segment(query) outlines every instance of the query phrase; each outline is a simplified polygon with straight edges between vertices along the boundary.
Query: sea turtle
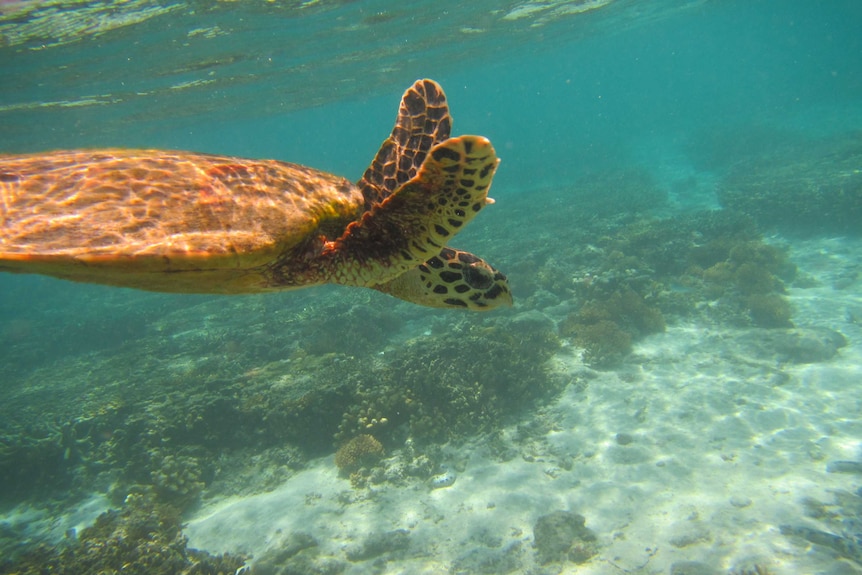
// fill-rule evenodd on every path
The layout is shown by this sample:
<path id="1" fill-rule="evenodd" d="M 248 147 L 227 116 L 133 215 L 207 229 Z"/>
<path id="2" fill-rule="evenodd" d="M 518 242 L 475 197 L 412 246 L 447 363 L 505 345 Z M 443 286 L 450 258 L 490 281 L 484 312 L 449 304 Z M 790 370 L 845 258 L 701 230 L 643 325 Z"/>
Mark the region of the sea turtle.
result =
<path id="1" fill-rule="evenodd" d="M 254 160 L 186 152 L 111 149 L 0 156 L 0 271 L 45 274 L 65 279 L 168 292 L 233 294 L 292 289 L 327 283 L 367 287 L 425 306 L 487 310 L 512 301 L 506 277 L 477 256 L 445 246 L 449 240 L 492 199 L 486 196 L 499 160 L 489 140 L 476 136 L 449 137 L 451 121 L 444 92 L 436 82 L 419 79 L 403 96 L 395 126 L 362 178 L 355 185 L 343 178 L 303 166 L 272 160 Z"/>

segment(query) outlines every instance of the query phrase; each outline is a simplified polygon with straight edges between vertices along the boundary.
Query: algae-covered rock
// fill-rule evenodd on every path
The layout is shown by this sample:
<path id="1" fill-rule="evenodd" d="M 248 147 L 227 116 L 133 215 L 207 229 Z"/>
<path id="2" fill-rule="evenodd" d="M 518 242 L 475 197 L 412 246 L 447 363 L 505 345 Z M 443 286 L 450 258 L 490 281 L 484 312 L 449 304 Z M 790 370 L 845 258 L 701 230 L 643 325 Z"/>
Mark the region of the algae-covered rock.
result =
<path id="1" fill-rule="evenodd" d="M 254 561 L 253 571 L 254 575 L 290 575 L 296 573 L 340 573 L 343 568 L 330 571 L 319 569 L 320 565 L 318 555 L 318 542 L 312 535 L 302 532 L 293 532 L 271 547 Z"/>
<path id="2" fill-rule="evenodd" d="M 679 561 L 672 564 L 670 570 L 670 575 L 720 575 L 720 571 L 709 565 L 698 561 Z"/>
<path id="3" fill-rule="evenodd" d="M 545 564 L 553 562 L 571 561 L 575 563 L 584 563 L 597 554 L 599 549 L 595 533 L 585 526 L 585 518 L 581 515 L 567 511 L 556 511 L 538 518 L 533 530 L 534 542 L 537 552 L 538 563 Z"/>
<path id="4" fill-rule="evenodd" d="M 812 363 L 829 360 L 843 347 L 847 344 L 846 338 L 839 332 L 826 328 L 811 327 L 813 328 L 802 328 L 763 330 L 750 331 L 739 336 L 739 340 L 746 352 L 760 359 L 794 363 Z"/>
<path id="5" fill-rule="evenodd" d="M 39 546 L 17 558 L 14 563 L 0 563 L 0 573 L 14 573 L 20 575 L 41 575 L 45 573 L 60 575 L 100 574 L 109 575 L 175 575 L 179 573 L 195 573 L 228 574 L 237 572 L 245 563 L 243 558 L 228 555 L 212 556 L 205 552 L 186 548 L 187 539 L 181 532 L 180 514 L 173 507 L 157 503 L 155 497 L 149 493 L 129 495 L 122 510 L 109 510 L 98 517 L 94 525 L 83 530 L 80 535 L 63 546 Z"/>
<path id="6" fill-rule="evenodd" d="M 524 551 L 521 541 L 514 541 L 501 548 L 479 547 L 473 548 L 460 556 L 453 561 L 451 572 L 475 575 L 504 575 L 510 573 L 524 573 L 522 556 Z"/>
<path id="7" fill-rule="evenodd" d="M 410 532 L 405 529 L 397 529 L 392 531 L 382 532 L 376 532 L 371 534 L 360 543 L 347 549 L 346 553 L 347 559 L 353 562 L 371 559 L 385 554 L 389 554 L 404 550 L 408 548 L 410 543 Z"/>

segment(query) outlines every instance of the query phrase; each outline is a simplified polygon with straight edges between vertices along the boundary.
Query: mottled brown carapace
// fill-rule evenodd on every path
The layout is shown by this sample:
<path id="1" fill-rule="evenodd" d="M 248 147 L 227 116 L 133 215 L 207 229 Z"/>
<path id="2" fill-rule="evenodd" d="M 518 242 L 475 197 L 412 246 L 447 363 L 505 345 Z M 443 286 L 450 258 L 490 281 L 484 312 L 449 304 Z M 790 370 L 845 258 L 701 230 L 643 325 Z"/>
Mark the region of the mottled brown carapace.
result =
<path id="1" fill-rule="evenodd" d="M 347 180 L 305 167 L 276 161 L 259 161 L 188 153 L 151 150 L 100 150 L 46 153 L 38 156 L 0 156 L 0 268 L 51 274 L 64 278 L 167 291 L 209 291 L 206 286 L 216 281 L 216 292 L 247 291 L 257 282 L 254 273 L 242 274 L 237 271 L 257 269 L 302 242 L 322 236 L 333 240 L 358 216 L 364 201 L 360 191 Z"/>

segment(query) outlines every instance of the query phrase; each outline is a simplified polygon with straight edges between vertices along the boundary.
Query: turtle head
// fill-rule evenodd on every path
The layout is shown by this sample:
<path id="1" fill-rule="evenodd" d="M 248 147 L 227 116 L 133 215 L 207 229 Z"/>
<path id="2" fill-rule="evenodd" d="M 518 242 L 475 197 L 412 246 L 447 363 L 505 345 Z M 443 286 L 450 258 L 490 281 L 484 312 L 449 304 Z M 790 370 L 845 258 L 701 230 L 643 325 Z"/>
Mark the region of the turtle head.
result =
<path id="1" fill-rule="evenodd" d="M 474 311 L 487 311 L 504 305 L 511 306 L 513 301 L 511 292 L 505 275 L 480 258 L 468 252 L 456 250 L 446 247 L 436 256 L 386 283 L 373 287 L 378 290 L 413 303 L 430 307 L 468 309 Z"/>

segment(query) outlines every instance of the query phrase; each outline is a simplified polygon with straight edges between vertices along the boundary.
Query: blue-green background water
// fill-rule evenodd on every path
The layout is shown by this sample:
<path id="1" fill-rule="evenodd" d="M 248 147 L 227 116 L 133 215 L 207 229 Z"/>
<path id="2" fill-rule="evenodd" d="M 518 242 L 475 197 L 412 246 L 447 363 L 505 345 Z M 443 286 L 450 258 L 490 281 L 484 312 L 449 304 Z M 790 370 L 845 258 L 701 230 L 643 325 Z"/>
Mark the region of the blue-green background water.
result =
<path id="1" fill-rule="evenodd" d="M 704 205 L 714 201 L 707 180 L 744 157 L 746 145 L 755 140 L 761 150 L 783 135 L 819 135 L 849 132 L 862 126 L 862 41 L 854 24 L 862 13 L 856 1 L 819 3 L 775 0 L 752 2 L 616 2 L 597 10 L 545 20 L 550 9 L 519 20 L 504 21 L 502 4 L 477 2 L 465 7 L 417 4 L 414 10 L 384 2 L 322 3 L 316 12 L 300 3 L 275 9 L 265 3 L 226 3 L 211 12 L 196 4 L 164 4 L 171 10 L 136 23 L 92 35 L 109 4 L 89 3 L 95 15 L 72 27 L 57 9 L 18 16 L 12 2 L 2 28 L 7 36 L 0 69 L 0 152 L 15 153 L 64 148 L 119 146 L 193 150 L 250 157 L 270 157 L 303 163 L 357 180 L 390 128 L 399 94 L 416 78 L 430 76 L 445 86 L 453 111 L 456 133 L 484 134 L 494 142 L 504 162 L 493 187 L 496 197 L 525 194 L 536 188 L 558 188 L 563 202 L 565 185 L 589 170 L 640 165 L 666 184 L 694 173 L 704 182 L 679 202 Z M 75 294 L 94 289 L 37 279 L 4 276 L 3 284 L 45 287 Z M 55 25 L 32 26 L 31 37 L 19 33 L 36 16 Z M 12 298 L 5 299 L 12 315 L 31 313 Z M 131 13 L 153 10 L 157 3 L 140 2 L 126 9 Z M 506 201 L 485 216 L 506 220 Z M 496 223 L 492 236 L 510 236 L 514 231 Z M 214 80 L 214 84 L 175 90 L 186 83 Z M 192 31 L 211 29 L 220 33 L 210 38 Z M 141 297 L 128 291 L 115 297 Z"/>
<path id="2" fill-rule="evenodd" d="M 2 432 L 8 445 L 18 434 L 49 437 L 38 417 L 59 396 L 65 406 L 49 415 L 58 425 L 92 416 L 96 406 L 134 394 L 139 406 L 166 393 L 164 375 L 152 392 L 143 384 L 152 365 L 179 359 L 190 364 L 225 361 L 167 383 L 182 395 L 184 380 L 230 381 L 297 353 L 340 361 L 396 351 L 408 360 L 414 350 L 403 341 L 426 332 L 508 329 L 503 323 L 525 311 L 538 311 L 559 325 L 582 301 L 547 278 L 560 265 L 567 282 L 601 266 L 565 267 L 567 254 L 601 239 L 599 230 L 580 238 L 569 226 L 585 226 L 596 203 L 621 201 L 612 188 L 578 189 L 585 177 L 639 171 L 669 199 L 625 218 L 668 217 L 722 207 L 716 192 L 754 156 L 799 164 L 818 143 L 844 137 L 852 151 L 862 129 L 862 4 L 851 0 L 616 1 L 581 13 L 561 14 L 583 2 L 549 4 L 520 19 L 503 17 L 537 4 L 513 2 L 378 2 L 242 3 L 175 3 L 79 4 L 3 4 L 0 21 L 0 153 L 88 147 L 138 147 L 188 150 L 293 161 L 358 180 L 391 127 L 400 95 L 417 78 L 432 77 L 445 88 L 454 120 L 453 134 L 480 134 L 492 140 L 502 160 L 491 195 L 498 200 L 460 235 L 455 245 L 478 252 L 509 275 L 516 302 L 514 310 L 498 312 L 498 319 L 414 308 L 377 293 L 329 287 L 277 295 L 228 298 L 164 295 L 69 283 L 37 276 L 0 275 L 0 383 L 10 398 Z M 862 223 L 852 210 L 833 230 L 821 224 L 815 237 L 858 236 Z M 794 223 L 758 221 L 758 232 L 779 235 L 793 254 Z M 83 490 L 72 471 L 57 479 L 60 489 Z M 829 161 L 817 161 L 810 177 L 829 180 Z M 258 440 L 242 437 L 223 450 L 247 448 Z M 332 444 L 328 436 L 310 451 L 324 455 Z M 6 506 L 32 500 L 23 488 Z M 94 370 L 64 387 L 62 376 Z M 108 478 L 100 475 L 94 490 L 109 491 Z M 327 341 L 305 345 L 314 329 Z M 818 323 L 797 313 L 794 324 Z M 681 321 L 663 308 L 669 326 Z M 360 377 L 347 366 L 339 378 Z M 619 220 L 604 229 L 613 236 Z M 513 349 L 529 357 L 530 346 Z M 50 474 L 37 482 L 51 487 Z"/>

